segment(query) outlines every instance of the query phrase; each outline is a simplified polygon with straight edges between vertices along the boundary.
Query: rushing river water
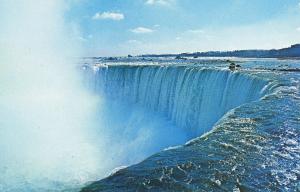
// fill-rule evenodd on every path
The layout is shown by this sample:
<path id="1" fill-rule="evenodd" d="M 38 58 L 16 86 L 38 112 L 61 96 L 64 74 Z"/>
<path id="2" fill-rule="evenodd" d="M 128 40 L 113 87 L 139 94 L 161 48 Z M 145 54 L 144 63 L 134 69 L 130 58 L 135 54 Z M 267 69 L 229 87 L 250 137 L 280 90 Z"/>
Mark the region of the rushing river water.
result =
<path id="1" fill-rule="evenodd" d="M 100 58 L 86 58 L 80 61 L 84 89 L 69 88 L 65 85 L 52 92 L 50 87 L 38 86 L 39 89 L 20 90 L 17 100 L 3 94 L 1 105 L 2 124 L 0 146 L 0 191 L 103 191 L 295 191 L 300 190 L 300 64 L 298 60 L 254 59 L 229 59 L 242 67 L 233 71 L 228 69 L 230 61 L 225 59 L 197 59 L 177 60 L 173 58 L 119 58 L 115 60 Z M 63 73 L 58 76 L 63 79 Z"/>
<path id="2" fill-rule="evenodd" d="M 183 131 L 187 143 L 163 150 L 154 154 L 139 163 L 120 170 L 106 178 L 88 185 L 83 191 L 184 191 L 295 191 L 300 190 L 300 136 L 300 74 L 297 69 L 300 65 L 299 60 L 253 59 L 247 59 L 236 61 L 242 67 L 235 71 L 228 70 L 228 63 L 221 60 L 208 60 L 196 59 L 186 60 L 154 59 L 147 61 L 139 59 L 121 59 L 121 61 L 101 61 L 94 60 L 93 76 L 89 83 L 94 91 L 108 98 L 144 108 L 155 113 L 173 123 L 176 129 Z M 173 138 L 177 142 L 177 135 L 171 134 L 167 138 Z M 153 141 L 161 143 L 162 148 L 165 143 L 163 139 Z"/>

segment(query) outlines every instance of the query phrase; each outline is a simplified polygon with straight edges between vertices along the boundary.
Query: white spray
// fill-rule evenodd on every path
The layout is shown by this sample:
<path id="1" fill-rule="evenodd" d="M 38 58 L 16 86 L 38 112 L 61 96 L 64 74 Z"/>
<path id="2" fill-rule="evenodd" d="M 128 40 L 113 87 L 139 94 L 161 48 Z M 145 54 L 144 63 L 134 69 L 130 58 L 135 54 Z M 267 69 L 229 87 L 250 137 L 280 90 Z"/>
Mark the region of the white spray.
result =
<path id="1" fill-rule="evenodd" d="M 21 190 L 26 191 L 35 189 L 52 188 L 47 185 L 55 181 L 56 188 L 64 188 L 65 183 L 79 184 L 86 181 L 99 167 L 99 160 L 94 155 L 95 147 L 90 144 L 88 131 L 84 130 L 84 127 L 89 127 L 89 117 L 93 112 L 96 101 L 91 96 L 86 94 L 80 86 L 80 80 L 76 72 L 76 67 L 70 62 L 70 58 L 77 54 L 76 45 L 72 41 L 72 31 L 68 30 L 63 19 L 63 14 L 67 6 L 63 1 L 55 0 L 48 1 L 30 0 L 0 0 L 0 21 L 1 25 L 0 42 L 0 152 L 0 191 L 16 191 Z"/>
<path id="2" fill-rule="evenodd" d="M 102 178 L 112 169 L 116 166 L 127 165 L 141 160 L 152 153 L 172 143 L 177 144 L 184 141 L 184 136 L 179 136 L 176 143 L 173 138 L 169 137 L 172 125 L 152 114 L 143 115 L 146 111 L 142 109 L 132 109 L 128 106 L 120 106 L 116 102 L 99 101 L 100 97 L 90 96 L 83 87 L 75 66 L 71 61 L 74 56 L 80 57 L 73 33 L 70 26 L 64 22 L 64 13 L 68 5 L 60 0 L 43 1 L 37 0 L 0 0 L 0 23 L 1 27 L 0 40 L 0 191 L 54 191 L 80 187 L 86 182 Z M 175 133 L 171 135 L 184 135 Z"/>

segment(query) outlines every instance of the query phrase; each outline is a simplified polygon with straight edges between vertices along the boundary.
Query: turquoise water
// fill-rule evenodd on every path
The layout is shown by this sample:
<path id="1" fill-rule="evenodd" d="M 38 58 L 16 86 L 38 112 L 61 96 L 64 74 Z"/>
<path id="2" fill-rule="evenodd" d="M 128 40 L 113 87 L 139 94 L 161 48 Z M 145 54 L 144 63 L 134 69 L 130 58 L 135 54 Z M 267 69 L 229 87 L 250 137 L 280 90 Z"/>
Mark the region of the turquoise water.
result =
<path id="1" fill-rule="evenodd" d="M 297 70 L 300 66 L 299 60 L 254 59 L 234 60 L 242 66 L 239 70 L 233 71 L 228 70 L 228 62 L 221 60 L 192 59 L 188 60 L 158 59 L 153 60 L 147 59 L 125 59 L 117 61 L 92 60 L 98 67 L 93 68 L 93 77 L 89 82 L 95 92 L 115 101 L 141 107 L 174 124 L 175 129 L 183 132 L 186 138 L 176 140 L 178 131 L 168 136 L 174 139 L 177 146 L 166 149 L 164 140 L 154 140 L 156 144 L 156 153 L 139 163 L 120 170 L 106 178 L 87 186 L 83 191 L 142 191 L 146 190 L 153 191 L 296 191 L 300 189 L 300 167 L 299 163 L 300 157 L 300 95 L 299 88 L 300 74 Z M 180 140 L 186 140 L 179 145 Z M 169 146 L 173 139 L 169 139 Z"/>
<path id="2" fill-rule="evenodd" d="M 300 169 L 299 161 L 300 157 L 300 85 L 299 60 L 251 59 L 228 58 L 242 67 L 234 71 L 228 69 L 230 63 L 227 59 L 209 58 L 178 60 L 171 58 L 118 58 L 118 60 L 108 60 L 104 58 L 86 58 L 79 61 L 83 79 L 82 88 L 80 82 L 70 89 L 67 83 L 58 89 L 45 87 L 45 83 L 37 81 L 30 90 L 32 82 L 28 81 L 24 88 L 18 88 L 12 99 L 8 93 L 1 95 L 1 110 L 0 171 L 0 191 L 10 192 L 39 191 L 198 191 L 299 191 Z M 62 79 L 70 77 L 61 74 L 54 78 L 54 85 L 58 84 Z M 16 82 L 23 83 L 22 76 Z"/>

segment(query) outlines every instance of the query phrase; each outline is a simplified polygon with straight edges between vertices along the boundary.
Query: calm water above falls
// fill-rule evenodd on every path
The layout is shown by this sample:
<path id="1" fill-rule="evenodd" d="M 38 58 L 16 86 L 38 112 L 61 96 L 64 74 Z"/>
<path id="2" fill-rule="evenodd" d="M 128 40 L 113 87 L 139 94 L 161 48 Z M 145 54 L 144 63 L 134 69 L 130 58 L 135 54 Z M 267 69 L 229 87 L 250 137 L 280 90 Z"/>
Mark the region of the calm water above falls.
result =
<path id="1" fill-rule="evenodd" d="M 261 60 L 249 60 L 238 61 L 243 69 L 233 72 L 227 70 L 228 63 L 220 61 L 192 60 L 182 61 L 170 61 L 165 59 L 152 61 L 126 60 L 118 62 L 107 62 L 101 61 L 101 67 L 96 69 L 95 78 L 91 86 L 98 92 L 113 100 L 117 100 L 146 108 L 173 123 L 176 129 L 183 130 L 187 140 L 195 138 L 184 145 L 160 151 L 140 163 L 120 170 L 111 176 L 87 186 L 83 191 L 134 191 L 138 190 L 163 191 L 295 191 L 300 190 L 300 164 L 300 136 L 300 75 L 295 68 L 300 67 L 299 61 L 286 60 L 280 61 L 271 59 Z"/>

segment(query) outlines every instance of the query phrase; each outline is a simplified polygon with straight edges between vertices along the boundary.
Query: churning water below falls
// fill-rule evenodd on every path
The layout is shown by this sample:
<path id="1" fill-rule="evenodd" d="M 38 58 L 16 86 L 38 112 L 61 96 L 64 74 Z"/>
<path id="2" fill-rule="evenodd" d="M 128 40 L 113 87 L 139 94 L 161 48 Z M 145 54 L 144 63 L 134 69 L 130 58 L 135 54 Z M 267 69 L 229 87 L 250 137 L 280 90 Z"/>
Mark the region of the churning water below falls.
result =
<path id="1" fill-rule="evenodd" d="M 241 67 L 234 71 L 228 70 L 228 61 L 213 59 L 200 59 L 176 60 L 169 58 L 121 58 L 113 61 L 100 58 L 84 59 L 83 72 L 85 84 L 92 95 L 99 98 L 98 107 L 94 117 L 100 125 L 93 130 L 89 130 L 93 135 L 91 143 L 102 149 L 95 152 L 95 156 L 101 156 L 95 164 L 97 168 L 86 176 L 81 184 L 63 184 L 52 181 L 48 188 L 29 188 L 33 191 L 48 190 L 82 191 L 87 192 L 92 191 L 300 191 L 300 73 L 295 69 L 300 68 L 299 60 L 253 59 L 235 59 Z M 21 191 L 22 187 L 14 188 Z"/>

